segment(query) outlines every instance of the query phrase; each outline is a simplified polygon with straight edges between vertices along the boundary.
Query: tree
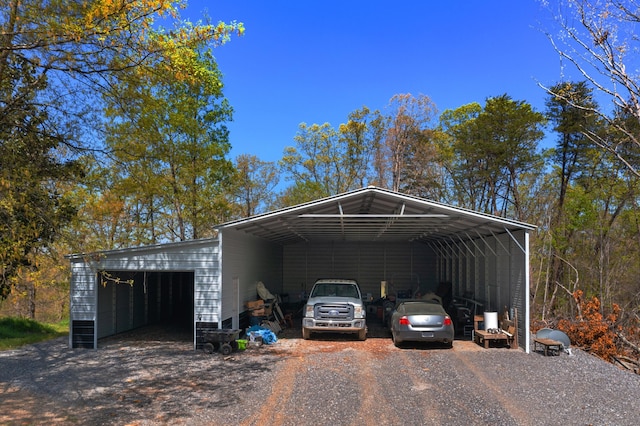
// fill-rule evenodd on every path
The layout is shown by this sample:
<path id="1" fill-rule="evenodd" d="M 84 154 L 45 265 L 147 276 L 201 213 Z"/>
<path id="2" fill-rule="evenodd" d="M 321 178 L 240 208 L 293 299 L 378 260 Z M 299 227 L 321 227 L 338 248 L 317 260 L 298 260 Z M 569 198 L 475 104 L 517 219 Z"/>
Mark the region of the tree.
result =
<path id="1" fill-rule="evenodd" d="M 640 156 L 640 135 L 635 129 L 640 119 L 640 81 L 636 75 L 638 39 L 635 35 L 635 28 L 640 19 L 640 9 L 635 1 L 627 2 L 616 0 L 595 1 L 589 0 L 566 0 L 560 4 L 559 11 L 555 16 L 560 29 L 558 36 L 547 31 L 547 36 L 560 57 L 576 67 L 578 71 L 598 92 L 599 96 L 609 99 L 614 106 L 615 114 L 611 115 L 606 108 L 601 108 L 596 105 L 574 105 L 596 114 L 626 137 L 611 139 L 585 130 L 584 136 L 599 148 L 606 151 L 625 164 L 636 177 L 640 177 L 640 163 L 629 160 Z M 620 115 L 634 118 L 635 123 L 618 119 Z M 550 88 L 546 88 L 552 95 L 561 97 L 562 93 Z"/>
<path id="2" fill-rule="evenodd" d="M 468 208 L 492 214 L 521 218 L 524 214 L 522 207 L 522 188 L 523 176 L 530 174 L 536 175 L 541 172 L 542 165 L 541 158 L 537 151 L 537 144 L 544 135 L 542 130 L 545 120 L 542 114 L 534 111 L 525 101 L 514 101 L 506 94 L 501 96 L 487 99 L 484 109 L 477 104 L 466 105 L 459 110 L 443 113 L 442 130 L 449 135 L 448 142 L 449 146 L 443 149 L 451 159 L 450 174 L 459 204 Z"/>
<path id="3" fill-rule="evenodd" d="M 277 199 L 275 206 L 277 208 L 284 208 L 295 205 L 301 204 L 322 198 L 327 196 L 320 184 L 312 181 L 294 181 L 293 184 L 284 189 Z"/>
<path id="4" fill-rule="evenodd" d="M 348 116 L 347 122 L 339 126 L 339 133 L 340 143 L 344 150 L 343 172 L 345 176 L 346 188 L 364 187 L 371 183 L 376 183 L 375 172 L 372 168 L 378 148 L 384 136 L 385 124 L 385 119 L 378 110 L 372 111 L 364 105 L 361 109 L 351 112 Z"/>
<path id="5" fill-rule="evenodd" d="M 11 289 L 20 267 L 35 265 L 33 258 L 58 238 L 73 215 L 74 208 L 68 195 L 59 193 L 59 189 L 79 174 L 77 158 L 80 152 L 103 150 L 101 127 L 101 94 L 108 92 L 117 75 L 126 72 L 132 73 L 141 65 L 161 63 L 174 72 L 173 78 L 181 81 L 196 80 L 202 77 L 193 47 L 204 44 L 214 46 L 226 41 L 232 32 L 245 30 L 241 24 L 193 24 L 181 21 L 178 12 L 183 2 L 162 0 L 137 0 L 122 2 L 99 0 L 88 2 L 64 1 L 0 0 L 0 123 L 2 160 L 0 231 L 0 297 L 5 297 Z M 175 26 L 167 31 L 156 23 L 158 17 Z"/>
<path id="6" fill-rule="evenodd" d="M 458 155 L 460 150 L 457 146 L 472 145 L 474 137 L 471 124 L 482 111 L 482 106 L 476 102 L 459 107 L 454 110 L 445 110 L 440 117 L 438 144 L 444 166 L 447 172 L 445 179 L 449 190 L 447 191 L 449 202 L 473 209 L 480 204 L 481 194 L 477 192 L 483 187 L 479 182 L 479 175 L 474 173 L 475 167 L 473 159 Z"/>
<path id="7" fill-rule="evenodd" d="M 226 157 L 230 148 L 225 122 L 231 119 L 231 108 L 223 97 L 221 78 L 210 51 L 203 51 L 193 60 L 199 63 L 199 79 L 176 80 L 172 77 L 179 71 L 159 62 L 148 67 L 138 67 L 135 72 L 122 75 L 112 89 L 119 92 L 107 97 L 109 122 L 107 143 L 122 171 L 122 195 L 141 204 L 146 224 L 152 224 L 153 228 L 148 228 L 152 242 L 192 239 L 207 235 L 220 218 L 228 218 L 230 208 L 224 196 L 231 184 L 232 164 Z M 120 99 L 127 99 L 126 103 L 119 102 Z"/>
<path id="8" fill-rule="evenodd" d="M 0 300 L 6 298 L 15 284 L 15 279 L 22 268 L 32 268 L 36 265 L 34 258 L 36 251 L 46 248 L 57 238 L 63 226 L 70 221 L 75 212 L 67 197 L 59 191 L 58 183 L 75 177 L 81 172 L 76 164 L 59 158 L 54 150 L 65 137 L 64 127 L 49 117 L 46 109 L 39 108 L 36 101 L 41 91 L 46 88 L 46 77 L 35 75 L 35 69 L 29 62 L 19 57 L 6 57 L 3 64 L 3 73 L 0 77 Z"/>
<path id="9" fill-rule="evenodd" d="M 590 161 L 594 156 L 590 154 L 591 146 L 585 134 L 596 130 L 599 125 L 596 115 L 591 112 L 597 107 L 593 99 L 591 90 L 585 82 L 573 83 L 566 82 L 554 86 L 546 102 L 548 118 L 558 138 L 553 153 L 554 175 L 559 187 L 554 205 L 547 212 L 548 218 L 549 245 L 545 251 L 548 255 L 549 275 L 545 281 L 541 315 L 543 319 L 556 303 L 556 293 L 558 286 L 564 288 L 569 298 L 575 291 L 570 282 L 574 263 L 570 257 L 569 251 L 573 245 L 571 241 L 577 228 L 570 223 L 577 218 L 569 214 L 569 205 L 585 207 L 586 197 L 581 196 L 580 188 L 573 188 L 581 174 L 588 174 Z M 579 214 L 579 209 L 570 213 Z M 567 199 L 569 193 L 573 199 Z"/>
<path id="10" fill-rule="evenodd" d="M 308 194 L 312 197 L 324 197 L 341 192 L 343 188 L 342 181 L 342 175 L 336 175 L 339 171 L 338 133 L 327 122 L 322 125 L 314 124 L 309 126 L 305 123 L 300 123 L 298 132 L 294 138 L 297 147 L 286 147 L 283 157 L 280 161 L 280 165 L 297 187 L 305 186 L 311 187 L 307 184 L 312 182 L 315 194 Z"/>
<path id="11" fill-rule="evenodd" d="M 428 145 L 429 138 L 427 134 L 434 126 L 434 119 L 437 112 L 435 105 L 425 94 L 414 97 L 410 94 L 399 94 L 392 97 L 389 102 L 389 110 L 388 125 L 384 142 L 377 157 L 379 164 L 377 168 L 379 172 L 378 180 L 387 187 L 395 191 L 400 191 L 404 187 L 403 175 L 407 175 L 409 170 L 417 168 L 421 170 L 427 167 L 432 158 L 432 154 Z M 421 163 L 416 163 L 415 153 L 423 153 L 417 157 Z"/>
<path id="12" fill-rule="evenodd" d="M 349 114 L 347 123 L 340 125 L 337 132 L 328 122 L 322 125 L 301 123 L 294 139 L 296 143 L 296 147 L 287 147 L 280 162 L 281 168 L 294 183 L 284 196 L 291 201 L 302 202 L 333 195 L 365 186 L 373 179 L 372 159 L 375 157 L 383 131 L 383 119 L 378 111 L 371 112 L 366 106 Z"/>
<path id="13" fill-rule="evenodd" d="M 489 179 L 495 183 L 490 190 L 490 211 L 505 216 L 509 215 L 517 219 L 521 219 L 523 215 L 521 201 L 523 197 L 520 177 L 528 173 L 537 173 L 541 171 L 541 164 L 538 152 L 538 144 L 544 136 L 543 127 L 546 122 L 542 113 L 534 111 L 530 104 L 523 101 L 515 101 L 505 94 L 487 100 L 483 111 L 476 120 L 476 130 L 478 134 L 480 143 L 479 148 L 489 155 L 488 161 L 496 160 L 499 175 L 488 173 Z"/>
<path id="14" fill-rule="evenodd" d="M 400 191 L 409 194 L 425 198 L 442 201 L 446 199 L 446 169 L 442 162 L 442 157 L 437 140 L 440 136 L 438 132 L 429 128 L 416 136 L 416 144 L 413 151 L 409 154 L 405 165 L 400 174 Z"/>
<path id="15" fill-rule="evenodd" d="M 149 195 L 142 192 L 145 188 L 139 188 L 140 192 L 135 197 L 128 197 L 123 194 L 134 192 L 130 189 L 121 188 L 127 184 L 121 179 L 122 169 L 117 164 L 105 163 L 99 163 L 94 156 L 85 156 L 80 159 L 86 172 L 85 176 L 81 182 L 69 187 L 67 192 L 72 199 L 72 204 L 78 207 L 78 213 L 69 226 L 65 228 L 64 243 L 70 252 L 93 252 L 97 251 L 143 244 L 154 240 L 153 236 L 149 234 L 149 230 L 155 227 L 144 222 L 141 206 L 146 206 L 146 202 L 140 201 L 136 202 L 131 200 L 147 200 Z"/>
<path id="16" fill-rule="evenodd" d="M 574 181 L 588 167 L 590 158 L 590 144 L 586 134 L 597 134 L 602 127 L 597 115 L 593 113 L 598 107 L 592 96 L 592 90 L 588 87 L 586 82 L 571 83 L 567 82 L 558 84 L 551 88 L 551 93 L 546 103 L 548 118 L 553 125 L 553 129 L 558 135 L 555 151 L 555 164 L 559 167 L 560 188 L 556 216 L 561 217 L 567 190 L 570 183 Z"/>
<path id="17" fill-rule="evenodd" d="M 249 154 L 244 154 L 237 157 L 235 167 L 237 171 L 234 187 L 234 197 L 241 210 L 240 217 L 248 217 L 265 211 L 270 207 L 274 205 L 275 199 L 273 192 L 279 181 L 278 169 L 274 163 L 262 161 L 257 157 Z"/>
<path id="18" fill-rule="evenodd" d="M 552 87 L 553 92 L 547 101 L 547 115 L 558 137 L 552 156 L 551 180 L 555 183 L 555 197 L 546 214 L 543 247 L 535 252 L 542 254 L 541 263 L 544 267 L 542 294 L 536 294 L 543 319 L 551 315 L 567 315 L 578 306 L 573 295 L 578 289 L 590 296 L 595 295 L 609 307 L 616 300 L 628 299 L 622 288 L 635 281 L 628 276 L 630 259 L 638 255 L 638 244 L 633 244 L 633 231 L 629 234 L 629 224 L 635 222 L 633 208 L 638 192 L 638 181 L 631 178 L 631 172 L 612 155 L 592 144 L 586 134 L 598 134 L 601 139 L 612 140 L 624 136 L 593 112 L 598 108 L 587 82 L 577 83 L 565 82 Z"/>

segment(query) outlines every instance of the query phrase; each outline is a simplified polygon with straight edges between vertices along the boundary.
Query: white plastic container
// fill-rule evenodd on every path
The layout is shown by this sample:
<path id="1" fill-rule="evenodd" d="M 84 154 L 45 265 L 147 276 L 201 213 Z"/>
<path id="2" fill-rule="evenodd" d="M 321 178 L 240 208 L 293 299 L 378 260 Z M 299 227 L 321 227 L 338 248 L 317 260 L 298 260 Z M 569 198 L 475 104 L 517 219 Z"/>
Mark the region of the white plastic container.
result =
<path id="1" fill-rule="evenodd" d="M 484 312 L 484 322 L 485 330 L 496 329 L 498 328 L 498 313 L 496 312 Z"/>

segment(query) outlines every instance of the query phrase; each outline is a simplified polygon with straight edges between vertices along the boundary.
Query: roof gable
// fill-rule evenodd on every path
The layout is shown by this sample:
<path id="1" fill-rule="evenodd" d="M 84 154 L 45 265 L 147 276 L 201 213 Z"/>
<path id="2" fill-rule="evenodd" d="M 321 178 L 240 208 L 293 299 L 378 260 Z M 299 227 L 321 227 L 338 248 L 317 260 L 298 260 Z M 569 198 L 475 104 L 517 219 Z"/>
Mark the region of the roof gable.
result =
<path id="1" fill-rule="evenodd" d="M 387 241 L 417 241 L 426 243 L 462 237 L 466 240 L 520 230 L 533 230 L 535 226 L 495 216 L 489 215 L 375 187 L 368 187 L 334 196 L 221 225 L 220 229 L 234 229 L 281 244 L 287 244 L 300 242 L 339 241 L 360 241 L 364 242 Z"/>

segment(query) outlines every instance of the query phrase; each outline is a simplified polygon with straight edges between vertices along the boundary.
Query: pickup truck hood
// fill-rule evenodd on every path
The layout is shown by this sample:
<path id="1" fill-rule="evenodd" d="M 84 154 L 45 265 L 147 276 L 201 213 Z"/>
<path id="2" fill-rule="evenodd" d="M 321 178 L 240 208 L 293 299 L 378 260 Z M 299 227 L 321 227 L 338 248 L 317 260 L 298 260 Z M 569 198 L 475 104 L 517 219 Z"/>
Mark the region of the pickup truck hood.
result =
<path id="1" fill-rule="evenodd" d="M 324 296 L 320 297 L 316 297 L 308 299 L 307 304 L 314 305 L 320 303 L 329 303 L 344 304 L 345 302 L 355 306 L 363 305 L 363 303 L 360 299 L 356 298 L 350 298 L 330 296 Z"/>

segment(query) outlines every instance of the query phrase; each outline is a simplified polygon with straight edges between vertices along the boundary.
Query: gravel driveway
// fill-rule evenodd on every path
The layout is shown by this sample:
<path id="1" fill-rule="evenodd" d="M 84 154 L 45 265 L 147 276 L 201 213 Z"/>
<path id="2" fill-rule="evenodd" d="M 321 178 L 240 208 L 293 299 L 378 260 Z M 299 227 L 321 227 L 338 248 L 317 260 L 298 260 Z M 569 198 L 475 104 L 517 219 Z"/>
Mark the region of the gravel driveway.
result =
<path id="1" fill-rule="evenodd" d="M 299 330 L 285 330 L 276 344 L 234 353 L 230 357 L 193 351 L 190 336 L 148 330 L 102 341 L 98 350 L 69 350 L 65 338 L 0 353 L 0 424 L 111 424 L 146 425 L 167 424 L 210 425 L 341 425 L 364 424 L 404 425 L 637 425 L 640 412 L 640 376 L 621 370 L 581 351 L 551 357 L 498 348 L 484 349 L 468 341 L 456 341 L 452 350 L 427 345 L 403 349 L 395 348 L 388 337 L 370 338 L 363 342 L 337 337 L 305 341 L 299 338 Z"/>

